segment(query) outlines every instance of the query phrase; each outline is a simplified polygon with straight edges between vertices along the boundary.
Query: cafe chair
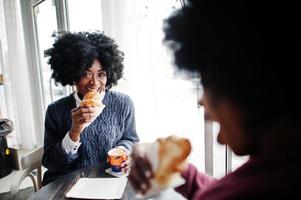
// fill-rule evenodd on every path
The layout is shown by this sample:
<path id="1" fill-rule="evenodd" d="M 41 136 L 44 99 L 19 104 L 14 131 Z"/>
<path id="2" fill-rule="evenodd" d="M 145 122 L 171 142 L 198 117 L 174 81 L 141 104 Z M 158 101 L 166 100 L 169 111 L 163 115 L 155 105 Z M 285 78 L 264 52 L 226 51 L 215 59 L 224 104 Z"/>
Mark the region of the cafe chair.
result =
<path id="1" fill-rule="evenodd" d="M 36 192 L 41 188 L 42 174 L 41 166 L 42 166 L 43 146 L 29 153 L 22 157 L 21 158 L 21 167 L 20 165 L 21 170 L 17 172 L 17 173 L 12 181 L 10 188 L 11 194 L 14 197 L 18 193 L 19 189 L 19 187 L 24 179 L 29 176 L 33 184 L 34 190 Z M 36 177 L 35 179 L 35 175 L 36 173 Z"/>

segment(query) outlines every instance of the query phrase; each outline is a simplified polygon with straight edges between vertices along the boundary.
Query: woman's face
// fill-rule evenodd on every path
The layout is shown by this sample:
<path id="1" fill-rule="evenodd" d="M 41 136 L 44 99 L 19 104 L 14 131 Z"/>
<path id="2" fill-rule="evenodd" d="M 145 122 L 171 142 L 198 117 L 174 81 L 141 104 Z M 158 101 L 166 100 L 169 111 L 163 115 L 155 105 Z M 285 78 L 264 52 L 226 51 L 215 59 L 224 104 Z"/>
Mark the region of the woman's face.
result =
<path id="1" fill-rule="evenodd" d="M 220 144 L 224 144 L 229 145 L 232 150 L 238 155 L 245 155 L 249 154 L 249 141 L 242 127 L 242 113 L 239 107 L 232 102 L 226 99 L 222 99 L 217 102 L 213 101 L 209 94 L 205 90 L 202 102 L 205 112 L 205 119 L 218 122 L 220 126 L 220 129 L 218 135 L 217 140 Z"/>
<path id="2" fill-rule="evenodd" d="M 81 99 L 87 92 L 92 91 L 101 91 L 105 90 L 107 79 L 106 70 L 105 72 L 102 68 L 102 66 L 98 59 L 95 59 L 91 67 L 89 68 L 85 71 L 85 75 L 75 84 L 79 95 Z"/>

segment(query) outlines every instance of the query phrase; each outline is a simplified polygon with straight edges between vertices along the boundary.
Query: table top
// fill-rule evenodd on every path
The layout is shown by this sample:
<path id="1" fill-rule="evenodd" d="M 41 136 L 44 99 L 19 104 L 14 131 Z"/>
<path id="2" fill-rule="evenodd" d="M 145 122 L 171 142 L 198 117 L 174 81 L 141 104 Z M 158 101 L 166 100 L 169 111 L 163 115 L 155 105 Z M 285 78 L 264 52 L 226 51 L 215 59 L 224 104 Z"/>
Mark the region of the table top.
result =
<path id="1" fill-rule="evenodd" d="M 81 169 L 75 171 L 65 175 L 59 178 L 43 187 L 37 192 L 28 199 L 29 200 L 55 200 L 74 199 L 65 197 L 66 194 L 78 180 L 82 177 L 96 178 L 103 177 L 114 177 L 111 175 L 106 173 L 105 170 L 109 166 L 100 164 L 100 165 L 90 167 Z M 122 200 L 132 200 L 136 199 L 133 191 L 129 183 L 128 183 L 125 189 L 124 196 L 123 194 Z"/>

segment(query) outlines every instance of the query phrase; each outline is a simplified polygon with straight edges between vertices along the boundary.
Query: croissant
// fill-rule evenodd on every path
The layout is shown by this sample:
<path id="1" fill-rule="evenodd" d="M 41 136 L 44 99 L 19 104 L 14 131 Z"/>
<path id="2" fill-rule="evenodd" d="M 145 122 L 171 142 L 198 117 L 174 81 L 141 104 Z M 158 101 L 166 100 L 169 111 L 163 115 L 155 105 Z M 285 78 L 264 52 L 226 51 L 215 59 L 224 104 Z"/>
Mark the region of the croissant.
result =
<path id="1" fill-rule="evenodd" d="M 177 172 L 181 172 L 183 169 L 184 163 L 191 151 L 191 144 L 189 140 L 188 139 L 175 136 L 168 136 L 170 137 L 156 139 L 159 144 L 159 160 L 158 167 L 155 173 L 155 178 L 156 182 L 162 186 L 163 186 L 167 185 L 172 176 Z"/>
<path id="2" fill-rule="evenodd" d="M 101 96 L 102 95 L 98 92 L 91 91 L 85 94 L 81 103 L 81 106 L 91 106 L 98 107 L 102 105 Z"/>

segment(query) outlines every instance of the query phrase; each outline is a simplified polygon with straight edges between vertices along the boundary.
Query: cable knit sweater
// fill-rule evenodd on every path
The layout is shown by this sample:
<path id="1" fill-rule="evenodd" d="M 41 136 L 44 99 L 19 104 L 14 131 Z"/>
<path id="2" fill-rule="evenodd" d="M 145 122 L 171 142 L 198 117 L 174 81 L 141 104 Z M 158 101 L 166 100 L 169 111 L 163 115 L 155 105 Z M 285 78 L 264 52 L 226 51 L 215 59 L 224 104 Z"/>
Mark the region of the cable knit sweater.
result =
<path id="1" fill-rule="evenodd" d="M 130 150 L 131 150 L 133 144 L 139 141 L 136 131 L 135 126 L 134 106 L 132 100 L 126 95 L 113 91 L 107 90 L 103 102 L 106 106 L 101 114 L 87 127 L 83 131 L 80 137 L 81 146 L 79 148 L 77 154 L 67 154 L 62 147 L 62 140 L 71 128 L 72 119 L 71 118 L 71 110 L 76 107 L 75 99 L 72 94 L 57 101 L 49 105 L 46 112 L 45 121 L 44 144 L 44 153 L 42 162 L 44 167 L 48 169 L 44 175 L 42 185 L 45 185 L 60 176 L 78 169 L 101 163 L 106 161 L 107 152 L 115 146 L 123 146 Z"/>

